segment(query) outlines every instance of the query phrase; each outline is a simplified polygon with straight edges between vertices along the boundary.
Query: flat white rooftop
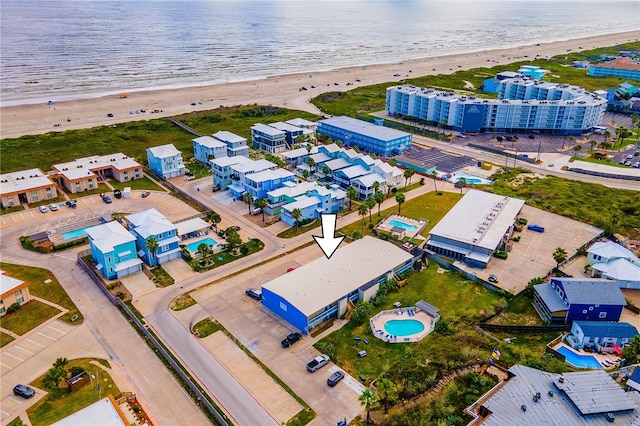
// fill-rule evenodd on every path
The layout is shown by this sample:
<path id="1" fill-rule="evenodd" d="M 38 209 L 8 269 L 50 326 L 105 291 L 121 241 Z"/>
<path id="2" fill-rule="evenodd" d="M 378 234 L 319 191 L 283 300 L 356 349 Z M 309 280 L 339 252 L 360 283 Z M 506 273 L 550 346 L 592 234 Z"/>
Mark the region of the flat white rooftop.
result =
<path id="1" fill-rule="evenodd" d="M 524 205 L 524 200 L 512 198 L 472 189 L 431 229 L 430 235 L 434 235 L 480 247 L 495 250 L 508 228 L 513 224 L 516 217 Z"/>
<path id="2" fill-rule="evenodd" d="M 18 279 L 5 275 L 5 271 L 0 271 L 0 296 L 10 292 L 23 284 L 25 282 Z"/>
<path id="3" fill-rule="evenodd" d="M 87 157 L 77 159 L 73 161 L 52 165 L 53 169 L 60 171 L 63 171 L 82 168 L 90 170 L 100 170 L 105 168 L 112 167 L 118 170 L 123 170 L 141 167 L 141 165 L 133 159 L 122 153 L 113 153 L 115 154 L 102 155 L 98 155 Z"/>
<path id="4" fill-rule="evenodd" d="M 24 192 L 28 190 L 33 190 L 44 187 L 56 186 L 39 168 L 34 168 L 0 175 L 0 195 L 5 195 Z"/>
<path id="5" fill-rule="evenodd" d="M 412 255 L 392 244 L 369 236 L 346 245 L 343 243 L 330 259 L 323 256 L 262 286 L 286 299 L 304 314 L 308 316 L 346 296 L 350 292 L 412 259 Z"/>
<path id="6" fill-rule="evenodd" d="M 106 397 L 70 415 L 59 421 L 52 424 L 52 426 L 84 426 L 88 425 L 121 426 L 129 425 L 116 408 L 110 398 Z"/>

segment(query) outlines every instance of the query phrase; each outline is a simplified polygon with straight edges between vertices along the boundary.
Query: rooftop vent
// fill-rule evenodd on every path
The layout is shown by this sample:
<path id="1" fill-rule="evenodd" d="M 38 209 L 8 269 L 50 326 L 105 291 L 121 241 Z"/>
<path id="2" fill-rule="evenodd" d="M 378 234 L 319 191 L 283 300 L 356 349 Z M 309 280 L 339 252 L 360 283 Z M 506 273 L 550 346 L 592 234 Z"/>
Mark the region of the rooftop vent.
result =
<path id="1" fill-rule="evenodd" d="M 561 383 L 564 383 L 564 379 L 565 378 L 561 377 L 557 380 Z"/>
<path id="2" fill-rule="evenodd" d="M 611 412 L 609 412 L 608 414 L 607 412 L 606 418 L 609 423 L 613 423 L 615 420 L 615 414 Z"/>

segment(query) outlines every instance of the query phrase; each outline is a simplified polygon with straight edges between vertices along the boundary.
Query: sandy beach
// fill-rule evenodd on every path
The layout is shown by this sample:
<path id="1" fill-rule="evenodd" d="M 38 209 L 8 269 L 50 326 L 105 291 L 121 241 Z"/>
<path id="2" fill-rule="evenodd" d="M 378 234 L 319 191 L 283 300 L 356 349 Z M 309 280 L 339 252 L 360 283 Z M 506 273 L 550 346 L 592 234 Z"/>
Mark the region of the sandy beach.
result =
<path id="1" fill-rule="evenodd" d="M 320 113 L 308 100 L 326 91 L 345 91 L 359 86 L 396 81 L 409 77 L 451 73 L 463 69 L 491 66 L 540 57 L 545 58 L 564 53 L 570 49 L 576 51 L 615 45 L 640 39 L 640 30 L 529 46 L 419 59 L 395 63 L 352 67 L 319 72 L 310 72 L 270 77 L 252 81 L 151 91 L 129 92 L 127 97 L 122 99 L 117 95 L 57 102 L 50 106 L 45 103 L 0 107 L 0 138 L 13 138 L 29 134 L 37 134 L 98 126 L 137 120 L 145 120 L 176 115 L 196 110 L 209 110 L 224 106 L 255 104 L 272 105 Z M 138 114 L 129 112 L 142 109 L 147 112 Z M 302 85 L 309 90 L 300 91 Z"/>

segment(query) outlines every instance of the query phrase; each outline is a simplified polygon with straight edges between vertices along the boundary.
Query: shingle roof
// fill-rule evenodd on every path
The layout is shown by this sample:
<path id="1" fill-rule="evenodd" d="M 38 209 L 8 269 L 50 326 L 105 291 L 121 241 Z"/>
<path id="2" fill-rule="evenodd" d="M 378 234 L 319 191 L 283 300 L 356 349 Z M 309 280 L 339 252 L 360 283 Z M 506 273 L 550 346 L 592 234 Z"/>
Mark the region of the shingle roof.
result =
<path id="1" fill-rule="evenodd" d="M 172 144 L 164 144 L 166 145 L 157 146 L 148 148 L 147 150 L 152 153 L 153 156 L 157 158 L 164 158 L 173 156 L 177 155 L 181 155 L 181 151 L 180 151 Z"/>
<path id="2" fill-rule="evenodd" d="M 589 337 L 608 337 L 631 338 L 639 334 L 635 326 L 625 322 L 603 321 L 574 321 L 574 324 L 580 327 L 585 335 Z"/>
<path id="3" fill-rule="evenodd" d="M 135 237 L 118 222 L 117 221 L 113 221 L 98 226 L 87 228 L 86 232 L 89 237 L 92 244 L 102 253 L 108 253 L 113 251 L 115 247 L 126 243 L 135 241 Z"/>
<path id="4" fill-rule="evenodd" d="M 567 298 L 570 304 L 592 304 L 594 303 L 602 305 L 627 305 L 622 293 L 618 287 L 611 281 L 604 279 L 590 279 L 590 280 L 578 278 L 552 278 L 551 282 L 561 283 Z"/>
<path id="5" fill-rule="evenodd" d="M 534 290 L 540 297 L 551 312 L 568 311 L 568 307 L 563 303 L 562 299 L 551 286 L 549 283 L 534 285 Z"/>
<path id="6" fill-rule="evenodd" d="M 640 266 L 633 264 L 629 259 L 623 258 L 618 258 L 605 263 L 597 263 L 592 265 L 592 269 L 600 272 L 607 277 L 614 280 L 625 281 L 635 281 L 640 282 Z"/>
<path id="7" fill-rule="evenodd" d="M 634 253 L 629 250 L 621 245 L 610 241 L 604 242 L 597 242 L 592 245 L 586 252 L 592 254 L 601 256 L 607 259 L 620 258 L 637 259 Z"/>

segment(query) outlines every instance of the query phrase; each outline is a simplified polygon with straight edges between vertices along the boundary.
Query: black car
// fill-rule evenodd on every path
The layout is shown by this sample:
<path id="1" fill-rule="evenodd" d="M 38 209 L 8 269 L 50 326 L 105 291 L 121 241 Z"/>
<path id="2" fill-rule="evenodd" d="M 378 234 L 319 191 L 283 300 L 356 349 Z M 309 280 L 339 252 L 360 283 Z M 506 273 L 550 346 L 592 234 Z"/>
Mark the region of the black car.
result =
<path id="1" fill-rule="evenodd" d="M 122 197 L 122 193 L 119 189 L 115 189 L 113 192 L 116 199 L 120 199 Z"/>
<path id="2" fill-rule="evenodd" d="M 112 202 L 111 198 L 107 195 L 103 195 L 102 198 L 104 202 L 108 204 L 112 203 Z"/>
<path id="3" fill-rule="evenodd" d="M 258 300 L 258 301 L 262 300 L 262 291 L 259 289 L 251 288 L 249 288 L 245 290 L 245 294 L 254 299 Z"/>
<path id="4" fill-rule="evenodd" d="M 345 373 L 339 370 L 335 372 L 327 379 L 327 383 L 329 387 L 333 387 L 345 377 Z"/>
<path id="5" fill-rule="evenodd" d="M 69 200 L 65 202 L 66 206 L 70 207 L 71 208 L 76 208 L 77 206 L 77 202 L 74 200 Z"/>
<path id="6" fill-rule="evenodd" d="M 292 333 L 287 336 L 281 343 L 282 348 L 287 348 L 291 346 L 293 344 L 298 341 L 302 338 L 301 334 L 296 332 L 297 333 Z"/>
<path id="7" fill-rule="evenodd" d="M 145 198 L 149 196 L 150 194 L 150 192 L 149 191 L 145 191 L 141 194 L 142 198 Z"/>
<path id="8" fill-rule="evenodd" d="M 28 386 L 22 384 L 18 384 L 13 388 L 13 392 L 15 396 L 20 396 L 27 399 L 32 397 L 36 394 L 35 393 L 34 389 Z"/>

